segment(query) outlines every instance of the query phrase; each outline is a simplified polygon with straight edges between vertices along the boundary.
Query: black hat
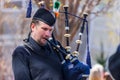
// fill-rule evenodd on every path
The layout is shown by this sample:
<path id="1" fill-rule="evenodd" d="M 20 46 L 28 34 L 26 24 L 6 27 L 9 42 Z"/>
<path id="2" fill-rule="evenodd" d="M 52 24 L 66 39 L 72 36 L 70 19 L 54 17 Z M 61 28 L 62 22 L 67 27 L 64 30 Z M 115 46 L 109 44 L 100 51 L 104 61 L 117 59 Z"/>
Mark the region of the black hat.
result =
<path id="1" fill-rule="evenodd" d="M 33 17 L 33 19 L 36 19 L 41 21 L 49 25 L 49 26 L 53 26 L 54 25 L 56 20 L 54 15 L 48 10 L 44 8 L 39 8 L 36 12 Z"/>
<path id="2" fill-rule="evenodd" d="M 120 69 L 119 71 L 120 67 L 120 43 L 119 46 L 117 48 L 116 52 L 112 55 L 110 57 L 108 63 L 108 68 L 112 76 L 115 80 L 119 80 L 120 78 Z"/>

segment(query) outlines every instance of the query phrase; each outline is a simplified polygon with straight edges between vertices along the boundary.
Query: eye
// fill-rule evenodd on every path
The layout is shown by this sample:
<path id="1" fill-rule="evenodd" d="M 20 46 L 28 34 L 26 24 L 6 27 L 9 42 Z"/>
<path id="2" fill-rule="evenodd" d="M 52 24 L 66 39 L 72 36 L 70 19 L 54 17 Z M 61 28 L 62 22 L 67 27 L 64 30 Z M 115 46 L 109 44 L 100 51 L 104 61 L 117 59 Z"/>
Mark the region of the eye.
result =
<path id="1" fill-rule="evenodd" d="M 54 29 L 49 29 L 50 32 L 54 31 L 52 30 Z"/>
<path id="2" fill-rule="evenodd" d="M 41 28 L 45 31 L 49 30 L 46 28 L 45 28 Z"/>

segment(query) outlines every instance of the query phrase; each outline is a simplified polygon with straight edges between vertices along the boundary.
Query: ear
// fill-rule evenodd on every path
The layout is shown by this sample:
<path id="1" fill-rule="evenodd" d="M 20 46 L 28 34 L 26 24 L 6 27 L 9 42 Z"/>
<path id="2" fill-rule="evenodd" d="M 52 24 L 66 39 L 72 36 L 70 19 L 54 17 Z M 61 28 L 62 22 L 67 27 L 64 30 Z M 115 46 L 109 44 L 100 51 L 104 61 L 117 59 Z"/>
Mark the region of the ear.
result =
<path id="1" fill-rule="evenodd" d="M 30 27 L 31 29 L 31 31 L 33 31 L 35 27 L 35 24 L 33 22 Z"/>

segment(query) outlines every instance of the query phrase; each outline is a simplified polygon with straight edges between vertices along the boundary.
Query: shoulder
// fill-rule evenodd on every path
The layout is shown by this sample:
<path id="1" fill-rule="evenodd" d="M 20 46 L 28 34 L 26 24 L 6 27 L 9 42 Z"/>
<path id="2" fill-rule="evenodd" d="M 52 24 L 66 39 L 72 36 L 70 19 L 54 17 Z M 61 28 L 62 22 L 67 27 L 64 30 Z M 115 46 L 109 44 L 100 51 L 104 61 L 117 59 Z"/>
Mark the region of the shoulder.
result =
<path id="1" fill-rule="evenodd" d="M 23 46 L 17 46 L 14 50 L 12 56 L 19 56 L 17 55 L 22 56 L 28 55 L 25 53 L 29 53 L 24 49 L 26 48 L 22 45 Z"/>
<path id="2" fill-rule="evenodd" d="M 24 52 L 25 51 L 24 46 L 18 46 L 14 49 L 13 53 L 20 52 Z"/>
<path id="3" fill-rule="evenodd" d="M 12 57 L 12 64 L 14 68 L 18 67 L 18 65 L 21 67 L 28 64 L 29 56 L 27 52 L 24 48 L 24 46 L 18 46 L 18 48 L 17 46 L 13 52 Z"/>

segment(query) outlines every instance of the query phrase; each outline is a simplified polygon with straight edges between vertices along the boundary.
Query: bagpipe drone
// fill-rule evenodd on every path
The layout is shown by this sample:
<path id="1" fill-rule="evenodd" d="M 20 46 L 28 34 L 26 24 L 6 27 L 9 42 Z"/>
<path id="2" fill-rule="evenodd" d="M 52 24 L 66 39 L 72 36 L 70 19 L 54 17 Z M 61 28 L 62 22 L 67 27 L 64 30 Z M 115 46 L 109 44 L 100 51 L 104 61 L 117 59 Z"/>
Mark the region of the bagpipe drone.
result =
<path id="1" fill-rule="evenodd" d="M 64 36 L 66 40 L 66 45 L 65 49 L 55 38 L 53 33 L 52 36 L 49 40 L 47 40 L 48 42 L 56 52 L 61 61 L 62 66 L 64 74 L 64 76 L 65 80 L 82 80 L 84 76 L 88 76 L 90 72 L 91 64 L 90 54 L 89 49 L 89 42 L 88 37 L 87 38 L 87 52 L 88 50 L 87 55 L 86 64 L 85 64 L 78 60 L 79 51 L 79 47 L 82 42 L 81 39 L 83 33 L 86 26 L 86 28 L 87 36 L 88 36 L 88 22 L 86 18 L 87 18 L 87 14 L 85 14 L 84 13 L 83 18 L 80 18 L 80 17 L 69 13 L 68 10 L 68 6 L 64 6 L 63 9 L 64 7 L 64 11 L 62 12 L 59 11 L 60 5 L 60 4 L 59 0 L 55 1 L 55 2 L 53 6 L 54 7 L 52 12 L 54 12 L 55 16 L 58 17 L 59 15 L 59 13 L 65 14 L 65 30 L 66 32 Z M 76 40 L 77 46 L 75 51 L 73 52 L 71 52 L 71 48 L 69 42 L 70 44 L 69 40 L 70 36 L 71 36 L 69 32 L 69 24 L 68 15 L 69 15 L 79 18 L 81 20 L 82 20 L 82 24 L 79 34 L 79 38 L 80 39 Z M 31 16 L 30 12 L 32 11 L 27 11 L 27 17 L 30 17 Z M 31 6 L 31 0 L 30 1 L 29 6 Z M 29 7 L 27 8 L 31 10 L 31 7 Z"/>

